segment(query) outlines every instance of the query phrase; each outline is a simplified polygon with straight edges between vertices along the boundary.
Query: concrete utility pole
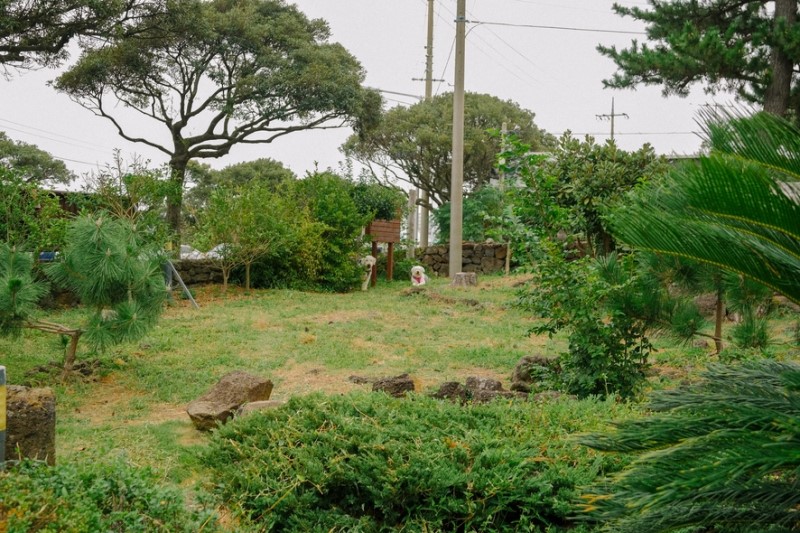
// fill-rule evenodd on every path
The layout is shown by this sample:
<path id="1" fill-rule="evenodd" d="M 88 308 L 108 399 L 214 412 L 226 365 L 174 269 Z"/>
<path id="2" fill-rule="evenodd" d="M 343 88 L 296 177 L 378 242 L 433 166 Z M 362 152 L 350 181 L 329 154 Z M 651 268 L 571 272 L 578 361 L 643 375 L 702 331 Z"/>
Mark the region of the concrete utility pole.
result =
<path id="1" fill-rule="evenodd" d="M 450 233 L 449 268 L 449 277 L 455 280 L 456 274 L 460 273 L 462 268 L 463 192 L 464 140 L 465 67 L 466 21 L 466 0 L 457 0 L 456 34 L 455 73 L 453 104 L 452 162 L 450 196 L 451 208 Z"/>
<path id="2" fill-rule="evenodd" d="M 616 114 L 614 108 L 614 98 L 612 98 L 611 114 L 606 114 L 596 115 L 597 118 L 602 120 L 605 119 L 610 119 L 611 127 L 610 138 L 613 142 L 614 137 L 615 127 L 614 129 L 615 121 L 615 117 L 619 116 L 629 118 L 629 117 L 626 113 L 622 113 Z"/>
<path id="3" fill-rule="evenodd" d="M 434 27 L 434 0 L 428 0 L 427 39 L 426 54 L 425 101 L 430 101 L 432 97 L 433 73 L 433 49 Z M 419 190 L 419 197 L 421 205 L 419 211 L 419 239 L 420 247 L 425 248 L 428 246 L 429 233 L 429 208 L 428 210 L 429 197 L 428 192 L 424 190 Z"/>

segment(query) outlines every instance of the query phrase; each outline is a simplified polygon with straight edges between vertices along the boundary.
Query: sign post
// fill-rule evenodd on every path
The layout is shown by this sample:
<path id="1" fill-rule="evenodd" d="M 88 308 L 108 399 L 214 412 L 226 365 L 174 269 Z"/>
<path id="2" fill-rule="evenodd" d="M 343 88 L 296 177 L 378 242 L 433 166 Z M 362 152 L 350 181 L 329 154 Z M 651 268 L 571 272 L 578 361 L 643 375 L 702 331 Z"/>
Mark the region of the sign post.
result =
<path id="1" fill-rule="evenodd" d="M 6 414 L 7 410 L 6 401 L 7 396 L 6 391 L 6 369 L 4 366 L 0 366 L 0 471 L 4 470 L 5 458 L 6 432 L 6 422 L 7 418 Z"/>

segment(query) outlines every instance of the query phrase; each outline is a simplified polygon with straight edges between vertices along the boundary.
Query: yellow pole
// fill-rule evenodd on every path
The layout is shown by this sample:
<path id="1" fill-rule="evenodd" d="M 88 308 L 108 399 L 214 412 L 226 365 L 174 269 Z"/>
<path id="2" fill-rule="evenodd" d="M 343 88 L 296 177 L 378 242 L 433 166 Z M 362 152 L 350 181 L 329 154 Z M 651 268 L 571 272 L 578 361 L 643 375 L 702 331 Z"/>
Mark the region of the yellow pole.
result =
<path id="1" fill-rule="evenodd" d="M 0 366 L 0 470 L 4 470 L 6 437 L 6 422 L 7 418 L 6 415 L 7 409 L 6 404 L 7 400 L 6 391 L 6 370 L 4 366 Z"/>

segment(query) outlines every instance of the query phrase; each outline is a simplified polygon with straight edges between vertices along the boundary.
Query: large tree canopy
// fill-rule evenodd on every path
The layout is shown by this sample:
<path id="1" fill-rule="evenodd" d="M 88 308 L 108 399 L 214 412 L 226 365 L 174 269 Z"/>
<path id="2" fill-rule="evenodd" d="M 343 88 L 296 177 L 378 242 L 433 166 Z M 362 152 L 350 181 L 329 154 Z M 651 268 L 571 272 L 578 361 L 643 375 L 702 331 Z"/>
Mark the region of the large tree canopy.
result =
<path id="1" fill-rule="evenodd" d="M 748 103 L 763 104 L 764 110 L 782 117 L 790 109 L 797 113 L 800 108 L 800 90 L 797 83 L 797 74 L 800 63 L 800 27 L 797 23 L 797 0 L 752 1 L 734 0 L 651 0 L 647 8 L 614 5 L 614 11 L 623 16 L 628 16 L 646 23 L 649 45 L 633 41 L 630 48 L 619 50 L 615 47 L 598 46 L 598 51 L 614 60 L 619 70 L 604 85 L 617 88 L 630 88 L 639 85 L 663 85 L 664 94 L 686 95 L 693 84 L 705 82 L 707 91 L 731 90 Z"/>
<path id="2" fill-rule="evenodd" d="M 183 185 L 187 164 L 194 159 L 224 157 L 235 144 L 268 143 L 293 131 L 334 127 L 357 123 L 379 107 L 380 96 L 361 87 L 364 74 L 359 62 L 340 45 L 328 42 L 329 30 L 324 20 L 309 20 L 296 7 L 281 0 L 211 0 L 175 0 L 157 25 L 150 20 L 142 30 L 85 51 L 76 65 L 56 79 L 55 87 L 97 115 L 112 121 L 122 138 L 151 146 L 168 155 L 174 183 Z M 143 136 L 133 134 L 120 117 L 117 101 L 162 125 L 166 137 L 151 133 Z M 167 219 L 174 232 L 179 235 L 182 194 L 169 198 Z"/>
<path id="3" fill-rule="evenodd" d="M 163 0 L 46 0 L 0 0 L 0 64 L 23 68 L 39 65 L 57 64 L 67 57 L 66 47 L 73 38 L 83 36 L 104 36 L 124 31 L 126 23 L 134 21 L 140 22 L 158 12 L 164 4 Z"/>
<path id="4" fill-rule="evenodd" d="M 366 134 L 352 136 L 343 147 L 345 154 L 366 165 L 375 177 L 383 181 L 404 181 L 429 193 L 430 201 L 438 207 L 450 200 L 452 133 L 452 93 L 446 93 L 407 108 L 395 107 L 385 112 L 380 123 Z M 547 149 L 555 145 L 555 138 L 537 127 L 534 122 L 534 114 L 511 101 L 506 101 L 487 94 L 467 93 L 465 97 L 465 140 L 464 183 L 467 190 L 476 190 L 495 176 L 495 156 L 500 152 L 501 138 L 490 134 L 489 129 L 500 130 L 504 123 L 535 150 Z"/>
<path id="5" fill-rule="evenodd" d="M 0 132 L 0 164 L 10 168 L 27 183 L 50 184 L 58 183 L 65 184 L 73 180 L 75 176 L 69 171 L 63 161 L 56 159 L 46 151 L 40 149 L 34 145 L 10 139 L 4 132 Z"/>

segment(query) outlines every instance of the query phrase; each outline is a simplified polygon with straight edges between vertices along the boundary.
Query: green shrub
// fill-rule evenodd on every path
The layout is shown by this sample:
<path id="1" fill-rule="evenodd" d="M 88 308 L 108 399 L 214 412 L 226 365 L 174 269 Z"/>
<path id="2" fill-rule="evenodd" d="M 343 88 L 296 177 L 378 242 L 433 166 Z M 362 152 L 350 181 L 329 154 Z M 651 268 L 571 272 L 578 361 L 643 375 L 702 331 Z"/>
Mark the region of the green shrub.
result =
<path id="1" fill-rule="evenodd" d="M 323 246 L 318 256 L 319 260 L 315 282 L 319 289 L 337 292 L 345 292 L 354 288 L 361 282 L 362 270 L 357 263 L 357 257 L 362 245 L 361 230 L 366 224 L 368 217 L 360 213 L 350 194 L 352 183 L 330 172 L 310 174 L 303 179 L 291 183 L 291 191 L 301 209 L 307 208 L 315 222 L 322 224 L 321 239 Z"/>
<path id="2" fill-rule="evenodd" d="M 278 410 L 250 415 L 226 425 L 217 432 L 203 458 L 213 472 L 217 491 L 228 507 L 266 531 L 385 531 L 399 529 L 410 531 L 575 531 L 570 516 L 577 487 L 620 467 L 624 460 L 610 462 L 565 438 L 570 433 L 604 425 L 610 417 L 624 412 L 628 407 L 593 400 L 577 401 L 566 398 L 542 405 L 520 402 L 497 402 L 486 405 L 461 406 L 416 395 L 403 400 L 373 393 L 333 397 L 317 395 L 294 399 Z"/>
<path id="3" fill-rule="evenodd" d="M 154 474 L 148 470 L 135 468 L 122 464 L 109 465 L 90 463 L 83 465 L 60 465 L 52 468 L 40 462 L 23 461 L 0 475 L 0 530 L 15 533 L 34 531 L 67 533 L 112 531 L 139 532 L 162 531 L 177 532 L 216 531 L 217 527 L 216 519 L 208 512 L 186 510 L 180 491 L 160 484 Z"/>
<path id="4" fill-rule="evenodd" d="M 370 219 L 392 220 L 399 217 L 405 202 L 405 196 L 400 190 L 384 186 L 378 183 L 361 181 L 354 184 L 350 190 L 350 194 L 360 214 L 366 216 Z"/>
<path id="5" fill-rule="evenodd" d="M 567 261 L 555 245 L 550 244 L 549 252 L 537 265 L 533 284 L 521 294 L 520 304 L 546 320 L 532 332 L 553 334 L 562 329 L 568 331 L 569 351 L 559 356 L 562 386 L 566 391 L 583 397 L 591 395 L 617 395 L 627 398 L 635 396 L 640 390 L 646 379 L 645 373 L 652 347 L 647 336 L 648 330 L 652 325 L 653 307 L 659 306 L 653 289 L 646 285 L 646 280 L 636 276 L 632 265 L 633 257 L 612 254 L 604 258 Z"/>

